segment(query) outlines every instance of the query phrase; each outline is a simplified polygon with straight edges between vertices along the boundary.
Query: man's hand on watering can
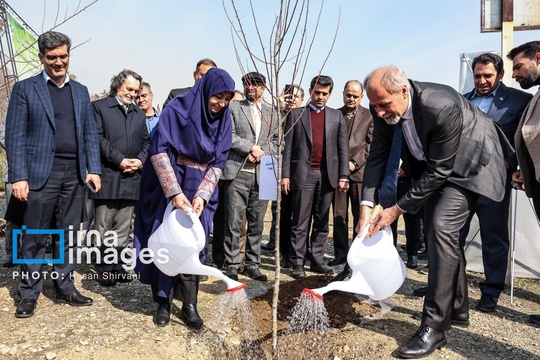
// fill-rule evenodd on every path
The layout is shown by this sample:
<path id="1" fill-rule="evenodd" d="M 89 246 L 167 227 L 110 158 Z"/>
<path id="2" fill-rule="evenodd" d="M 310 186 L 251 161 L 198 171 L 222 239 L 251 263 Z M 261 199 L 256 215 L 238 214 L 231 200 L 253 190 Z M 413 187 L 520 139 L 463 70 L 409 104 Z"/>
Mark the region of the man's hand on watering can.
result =
<path id="1" fill-rule="evenodd" d="M 191 203 L 189 201 L 186 196 L 182 193 L 177 195 L 172 198 L 172 203 L 174 207 L 181 209 L 188 214 L 188 209 L 192 207 Z"/>
<path id="2" fill-rule="evenodd" d="M 385 209 L 371 220 L 369 222 L 369 232 L 367 237 L 371 237 L 375 234 L 381 229 L 387 226 L 390 226 L 394 221 L 398 219 L 400 215 L 404 213 L 403 211 L 399 209 L 396 205 L 392 206 L 392 207 Z"/>
<path id="3" fill-rule="evenodd" d="M 196 196 L 193 200 L 192 205 L 192 209 L 199 218 L 204 208 L 205 203 L 204 199 L 199 196 Z"/>
<path id="4" fill-rule="evenodd" d="M 355 229 L 356 233 L 360 235 L 362 234 L 365 227 L 369 225 L 369 221 L 371 217 L 372 209 L 371 207 L 366 205 L 362 205 L 361 208 L 360 220 Z"/>

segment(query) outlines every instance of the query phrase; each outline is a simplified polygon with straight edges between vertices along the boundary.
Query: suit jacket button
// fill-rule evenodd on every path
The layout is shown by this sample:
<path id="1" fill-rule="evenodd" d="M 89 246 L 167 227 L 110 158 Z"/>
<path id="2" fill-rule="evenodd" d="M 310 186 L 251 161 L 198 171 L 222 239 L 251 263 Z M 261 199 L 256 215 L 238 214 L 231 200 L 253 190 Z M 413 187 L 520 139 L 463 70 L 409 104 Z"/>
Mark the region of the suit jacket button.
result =
<path id="1" fill-rule="evenodd" d="M 51 151 L 54 152 L 55 152 L 55 148 L 52 148 Z"/>

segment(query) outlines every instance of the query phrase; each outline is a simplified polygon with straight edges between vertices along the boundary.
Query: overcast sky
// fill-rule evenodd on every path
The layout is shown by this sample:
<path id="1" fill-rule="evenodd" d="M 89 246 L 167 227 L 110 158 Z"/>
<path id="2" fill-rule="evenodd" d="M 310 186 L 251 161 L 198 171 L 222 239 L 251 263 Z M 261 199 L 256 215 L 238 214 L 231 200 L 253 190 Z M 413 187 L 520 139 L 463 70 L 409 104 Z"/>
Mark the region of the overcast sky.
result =
<path id="1" fill-rule="evenodd" d="M 335 88 L 329 106 L 342 107 L 342 87 L 348 79 L 363 80 L 366 74 L 377 67 L 391 64 L 401 67 L 411 79 L 447 84 L 458 89 L 461 53 L 501 50 L 501 33 L 480 33 L 481 0 L 459 0 L 445 1 L 423 0 L 327 0 L 324 4 L 317 33 L 300 84 L 307 90 L 312 77 L 320 72 L 334 78 Z M 243 72 L 254 69 L 238 41 L 233 42 L 231 27 L 221 0 L 100 0 L 85 11 L 56 29 L 70 36 L 75 45 L 84 43 L 72 51 L 70 70 L 93 93 L 108 89 L 111 77 L 126 67 L 135 71 L 154 87 L 155 103 L 163 103 L 171 88 L 191 86 L 193 82 L 192 74 L 197 60 L 207 57 L 229 72 L 236 82 L 236 88 L 241 89 L 240 79 Z M 32 0 L 18 1 L 8 0 L 9 4 L 38 34 L 49 29 L 74 10 L 76 0 Z M 268 47 L 271 29 L 278 12 L 280 0 L 254 0 L 254 8 L 264 46 Z M 251 44 L 259 50 L 252 23 L 248 0 L 235 0 Z M 540 39 L 540 30 L 514 32 L 514 45 Z M 320 0 L 314 0 L 310 2 L 308 33 L 312 36 L 321 4 Z M 280 75 L 280 84 L 289 83 L 293 73 L 291 60 Z M 338 28 L 337 38 L 330 53 L 336 28 Z M 231 9 L 230 0 L 224 0 L 226 9 Z M 56 20 L 58 3 L 60 8 L 59 20 Z M 81 0 L 82 6 L 89 4 L 89 0 Z M 323 63 L 329 52 L 329 57 L 323 68 Z M 235 45 L 239 52 L 237 57 Z"/>

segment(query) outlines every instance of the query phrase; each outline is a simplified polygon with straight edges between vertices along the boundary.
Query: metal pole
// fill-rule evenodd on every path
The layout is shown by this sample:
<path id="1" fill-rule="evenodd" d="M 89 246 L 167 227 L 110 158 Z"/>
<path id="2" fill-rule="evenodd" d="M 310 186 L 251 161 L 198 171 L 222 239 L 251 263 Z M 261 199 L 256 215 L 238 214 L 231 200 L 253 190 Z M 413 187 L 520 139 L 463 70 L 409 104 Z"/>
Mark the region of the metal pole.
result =
<path id="1" fill-rule="evenodd" d="M 515 265 L 515 250 L 516 244 L 517 222 L 517 215 L 518 195 L 518 190 L 513 191 L 513 195 L 515 199 L 514 201 L 514 205 L 512 210 L 513 214 L 512 229 L 511 254 L 511 282 L 510 297 L 510 301 L 511 305 L 514 305 L 514 287 Z"/>
<path id="2" fill-rule="evenodd" d="M 502 20 L 501 43 L 501 57 L 503 58 L 504 64 L 505 73 L 503 79 L 504 84 L 510 87 L 515 87 L 515 82 L 512 78 L 512 70 L 513 64 L 511 60 L 506 57 L 506 55 L 513 47 L 514 40 L 513 42 L 514 23 L 513 14 L 514 14 L 513 7 L 513 0 L 502 0 Z"/>

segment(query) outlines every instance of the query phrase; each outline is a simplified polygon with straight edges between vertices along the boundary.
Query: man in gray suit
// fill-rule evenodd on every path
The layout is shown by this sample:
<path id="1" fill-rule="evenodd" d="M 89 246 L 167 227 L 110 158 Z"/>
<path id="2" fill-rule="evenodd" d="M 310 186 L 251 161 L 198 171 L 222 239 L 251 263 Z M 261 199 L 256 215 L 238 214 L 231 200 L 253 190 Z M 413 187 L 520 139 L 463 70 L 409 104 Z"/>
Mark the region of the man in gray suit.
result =
<path id="1" fill-rule="evenodd" d="M 279 123 L 279 116 L 276 110 L 264 103 L 261 97 L 266 88 L 266 80 L 264 76 L 256 72 L 251 72 L 242 77 L 246 100 L 230 103 L 230 109 L 233 125 L 232 134 L 233 138 L 232 145 L 222 176 L 223 181 L 222 188 L 224 192 L 224 240 L 225 260 L 227 267 L 226 275 L 235 280 L 238 280 L 238 271 L 243 262 L 245 274 L 254 280 L 266 281 L 267 277 L 259 271 L 262 233 L 264 226 L 264 218 L 269 201 L 259 199 L 259 182 L 260 164 L 262 156 L 277 154 L 277 127 Z M 244 214 L 247 218 L 247 226 L 244 261 L 240 261 L 240 230 Z"/>
<path id="2" fill-rule="evenodd" d="M 334 272 L 323 260 L 328 232 L 329 213 L 335 189 L 346 192 L 349 187 L 349 163 L 347 130 L 344 117 L 340 111 L 327 107 L 326 104 L 331 95 L 334 81 L 328 76 L 320 75 L 313 78 L 310 85 L 310 101 L 306 107 L 292 109 L 287 118 L 285 133 L 285 145 L 282 168 L 282 190 L 286 195 L 291 191 L 293 212 L 291 226 L 291 260 L 293 264 L 292 277 L 297 278 L 305 277 L 304 266 L 308 243 L 310 223 L 313 217 L 311 239 L 311 259 L 310 270 L 318 273 L 329 274 Z"/>
<path id="3" fill-rule="evenodd" d="M 451 87 L 438 84 L 409 81 L 403 71 L 394 67 L 385 67 L 374 71 L 366 77 L 364 84 L 374 119 L 374 136 L 364 175 L 361 217 L 357 232 L 361 233 L 365 226 L 369 226 L 369 237 L 389 225 L 405 212 L 416 213 L 423 205 L 425 210 L 425 227 L 429 251 L 428 253 L 430 268 L 421 325 L 409 342 L 399 349 L 399 356 L 406 358 L 418 358 L 426 356 L 447 343 L 445 330 L 449 330 L 453 321 L 468 322 L 467 284 L 463 248 L 459 241 L 459 233 L 480 194 L 496 201 L 502 201 L 507 176 L 504 161 L 513 151 L 500 128 L 488 117 Z M 387 169 L 388 159 L 393 157 L 392 145 L 398 142 L 404 145 L 396 147 L 405 165 L 411 162 L 417 162 L 411 174 L 416 180 L 410 189 L 393 205 L 389 206 L 369 222 L 372 204 L 382 201 L 385 193 L 377 189 L 386 183 L 385 174 L 393 171 L 397 181 L 397 169 Z"/>
<path id="4" fill-rule="evenodd" d="M 482 293 L 481 298 L 476 308 L 484 312 L 492 312 L 496 309 L 498 298 L 504 289 L 508 261 L 509 243 L 509 231 L 508 226 L 511 192 L 511 173 L 517 169 L 517 157 L 513 154 L 504 161 L 507 168 L 507 179 L 503 201 L 497 202 L 483 196 L 479 197 L 464 228 L 461 233 L 463 243 L 468 235 L 471 220 L 474 213 L 476 213 L 479 221 L 482 249 L 483 266 L 486 280 L 479 284 Z M 533 96 L 528 93 L 505 86 L 501 81 L 504 75 L 503 62 L 501 57 L 492 53 L 484 53 L 473 59 L 472 67 L 474 76 L 474 90 L 464 95 L 469 100 L 500 125 L 508 140 L 513 146 L 514 136 L 523 111 Z"/>
<path id="5" fill-rule="evenodd" d="M 532 198 L 537 218 L 540 218 L 540 99 L 540 90 L 538 90 L 523 113 L 515 135 L 515 146 L 520 169 L 512 174 L 512 181 L 518 184 L 517 189 L 525 190 L 527 196 Z M 513 49 L 508 53 L 507 57 L 513 60 L 513 72 L 512 77 L 516 79 L 520 84 L 522 88 L 527 89 L 540 84 L 540 41 L 533 41 L 521 45 Z M 540 325 L 540 315 L 529 315 L 530 321 L 537 325 Z"/>

